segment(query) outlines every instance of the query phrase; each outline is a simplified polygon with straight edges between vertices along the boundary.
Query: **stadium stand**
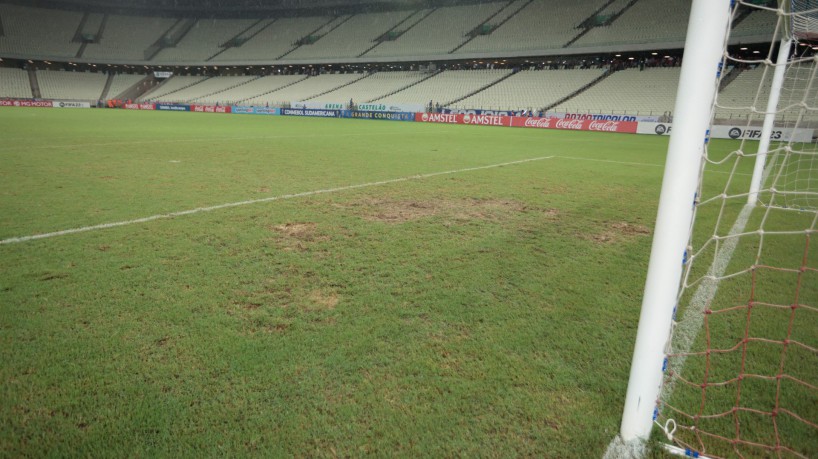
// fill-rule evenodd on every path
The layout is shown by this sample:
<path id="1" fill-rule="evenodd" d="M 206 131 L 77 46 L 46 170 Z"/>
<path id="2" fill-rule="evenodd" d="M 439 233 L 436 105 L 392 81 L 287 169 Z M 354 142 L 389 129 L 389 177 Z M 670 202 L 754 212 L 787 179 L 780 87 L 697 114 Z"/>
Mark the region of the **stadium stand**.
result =
<path id="1" fill-rule="evenodd" d="M 280 105 L 298 101 L 302 101 L 310 99 L 356 81 L 370 75 L 364 74 L 323 74 L 303 79 L 294 84 L 282 87 L 278 90 L 261 95 L 253 97 L 242 102 L 249 105 Z"/>
<path id="2" fill-rule="evenodd" d="M 685 1 L 650 0 L 640 0 L 635 3 L 609 25 L 594 27 L 570 46 L 576 48 L 583 48 L 595 46 L 604 46 L 646 43 L 684 43 L 691 2 Z"/>
<path id="3" fill-rule="evenodd" d="M 214 104 L 219 103 L 224 105 L 233 104 L 237 104 L 248 99 L 259 97 L 273 92 L 307 78 L 305 75 L 278 75 L 274 76 L 265 76 L 210 95 L 198 97 L 195 101 L 204 104 Z"/>
<path id="4" fill-rule="evenodd" d="M 302 38 L 321 28 L 333 19 L 328 17 L 300 17 L 296 18 L 283 18 L 275 21 L 240 46 L 230 47 L 211 60 L 215 62 L 262 62 L 267 63 L 286 54 L 297 47 L 296 42 Z"/>
<path id="5" fill-rule="evenodd" d="M 25 70 L 20 69 L 0 67 L 0 97 L 23 98 L 32 98 L 32 92 L 28 74 Z"/>
<path id="6" fill-rule="evenodd" d="M 151 101 L 155 101 L 159 100 L 168 101 L 176 100 L 175 93 L 182 90 L 187 87 L 194 85 L 208 78 L 204 76 L 174 76 L 155 87 L 150 91 L 141 97 L 140 100 Z"/>
<path id="7" fill-rule="evenodd" d="M 343 57 L 358 57 L 374 45 L 375 40 L 407 18 L 410 13 L 405 11 L 377 13 L 355 15 L 332 31 L 322 37 L 312 44 L 305 44 L 298 48 L 288 55 L 288 59 L 321 59 Z"/>
<path id="8" fill-rule="evenodd" d="M 26 7 L 9 4 L 0 4 L 0 14 L 2 18 L 4 34 L 0 38 L 0 52 L 5 56 L 23 56 L 27 58 L 50 58 L 60 56 L 74 57 L 79 49 L 81 44 L 72 41 L 82 18 L 83 13 L 49 9 Z"/>
<path id="9" fill-rule="evenodd" d="M 777 15 L 773 12 L 762 10 L 754 10 L 745 18 L 735 26 L 731 33 L 731 41 L 744 42 L 749 43 L 768 40 L 770 38 L 763 35 L 759 36 L 759 31 L 774 30 L 777 22 Z"/>
<path id="10" fill-rule="evenodd" d="M 768 69 L 765 75 L 765 66 L 761 65 L 751 69 L 744 70 L 728 85 L 719 93 L 716 114 L 716 119 L 724 119 L 745 121 L 749 118 L 753 120 L 762 120 L 766 109 L 772 77 L 772 71 Z M 785 84 L 780 96 L 779 110 L 784 111 L 780 121 L 795 121 L 800 112 L 800 108 L 790 106 L 801 101 L 809 83 L 811 74 L 811 66 L 792 65 L 788 70 L 785 79 Z M 812 112 L 807 112 L 805 116 L 807 120 L 815 121 L 815 116 L 810 116 Z M 749 107 L 754 107 L 758 113 L 750 113 Z M 761 84 L 763 78 L 765 84 Z"/>
<path id="11" fill-rule="evenodd" d="M 158 41 L 178 21 L 174 19 L 154 17 L 136 16 L 110 15 L 107 19 L 102 36 L 98 37 L 99 43 L 89 43 L 84 50 L 83 57 L 87 59 L 96 60 L 100 62 L 114 62 L 142 61 L 146 58 L 145 53 L 151 45 Z"/>
<path id="12" fill-rule="evenodd" d="M 522 71 L 502 81 L 455 104 L 452 108 L 469 109 L 477 108 L 499 110 L 517 110 L 530 108 L 536 110 L 547 107 L 567 97 L 586 85 L 603 76 L 606 70 L 602 69 L 590 69 L 586 70 L 534 70 Z"/>
<path id="13" fill-rule="evenodd" d="M 619 71 L 612 74 L 554 109 L 560 112 L 616 114 L 645 115 L 661 115 L 674 109 L 676 93 L 680 72 L 680 67 L 658 67 L 641 70 L 634 68 Z"/>
<path id="14" fill-rule="evenodd" d="M 357 103 L 372 101 L 403 89 L 411 85 L 416 83 L 429 76 L 429 73 L 414 71 L 395 71 L 393 72 L 378 72 L 367 78 L 362 79 L 343 87 L 320 96 L 320 102 L 347 104 L 351 100 Z"/>
<path id="15" fill-rule="evenodd" d="M 214 54 L 219 47 L 238 34 L 252 25 L 257 21 L 251 20 L 199 19 L 195 24 L 181 39 L 175 46 L 163 48 L 152 60 L 159 62 L 200 62 L 204 61 Z"/>
<path id="16" fill-rule="evenodd" d="M 258 77 L 250 76 L 222 76 L 205 79 L 177 91 L 170 95 L 172 101 L 181 102 L 188 102 L 217 93 L 248 82 Z"/>
<path id="17" fill-rule="evenodd" d="M 396 93 L 375 99 L 373 102 L 379 102 L 390 104 L 410 103 L 427 105 L 430 100 L 444 106 L 470 95 L 488 85 L 508 77 L 512 74 L 512 70 L 502 69 L 490 70 L 457 70 L 445 71 Z"/>
<path id="18" fill-rule="evenodd" d="M 146 76 L 142 75 L 118 74 L 113 77 L 112 82 L 107 94 L 108 98 L 115 98 L 124 91 L 143 80 Z"/>
<path id="19" fill-rule="evenodd" d="M 433 10 L 430 14 L 400 35 L 393 41 L 384 41 L 363 55 L 371 57 L 418 55 L 446 54 L 458 47 L 468 39 L 467 34 L 481 23 L 499 11 L 505 4 L 499 3 L 486 3 L 464 6 L 443 7 Z"/>
<path id="20" fill-rule="evenodd" d="M 542 50 L 561 48 L 574 37 L 580 33 L 578 26 L 607 2 L 603 0 L 577 0 L 570 2 L 550 2 L 543 0 L 534 0 L 490 34 L 476 37 L 458 51 L 463 52 L 486 52 Z"/>
<path id="21" fill-rule="evenodd" d="M 43 98 L 50 99 L 58 99 L 92 101 L 95 102 L 100 99 L 108 76 L 102 73 L 57 71 L 45 70 L 37 72 L 40 89 Z"/>

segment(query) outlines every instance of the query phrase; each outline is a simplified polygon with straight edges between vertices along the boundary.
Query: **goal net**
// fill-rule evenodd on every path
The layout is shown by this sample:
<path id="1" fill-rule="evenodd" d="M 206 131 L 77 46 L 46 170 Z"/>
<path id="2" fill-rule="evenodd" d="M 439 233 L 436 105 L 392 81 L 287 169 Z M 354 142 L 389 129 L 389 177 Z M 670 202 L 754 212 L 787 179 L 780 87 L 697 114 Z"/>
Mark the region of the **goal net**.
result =
<path id="1" fill-rule="evenodd" d="M 818 0 L 694 0 L 667 162 L 621 430 L 605 457 L 617 457 L 649 437 L 668 451 L 694 457 L 818 457 L 818 143 Z M 761 29 L 767 30 L 761 40 L 744 40 Z M 727 131 L 730 139 L 711 138 L 716 131 Z"/>
<path id="2" fill-rule="evenodd" d="M 713 105 L 713 126 L 734 124 L 736 140 L 709 140 L 704 147 L 691 232 L 670 337 L 665 352 L 663 387 L 655 411 L 656 435 L 677 445 L 673 450 L 695 456 L 718 457 L 818 457 L 818 201 L 818 145 L 815 140 L 818 124 L 818 65 L 818 0 L 795 0 L 783 2 L 739 1 L 730 20 L 743 19 L 731 29 L 734 33 L 746 23 L 769 26 L 769 43 L 766 47 L 726 46 L 721 77 L 732 81 L 722 85 Z"/>

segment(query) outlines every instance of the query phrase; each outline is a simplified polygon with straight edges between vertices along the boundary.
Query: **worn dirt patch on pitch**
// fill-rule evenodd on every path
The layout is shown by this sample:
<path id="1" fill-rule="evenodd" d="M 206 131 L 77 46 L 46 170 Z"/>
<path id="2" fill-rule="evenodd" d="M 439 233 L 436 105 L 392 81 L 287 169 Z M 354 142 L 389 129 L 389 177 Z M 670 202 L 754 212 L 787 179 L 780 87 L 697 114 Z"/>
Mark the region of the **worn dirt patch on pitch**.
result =
<path id="1" fill-rule="evenodd" d="M 283 224 L 270 227 L 270 229 L 279 235 L 279 243 L 283 245 L 284 250 L 294 250 L 303 251 L 307 249 L 307 244 L 322 241 L 328 240 L 328 237 L 319 233 L 317 229 L 317 224 L 310 222 L 290 222 Z"/>
<path id="2" fill-rule="evenodd" d="M 646 226 L 639 224 L 634 224 L 626 222 L 610 222 L 605 225 L 605 230 L 599 233 L 589 235 L 590 239 L 597 243 L 604 244 L 617 242 L 626 239 L 649 236 L 652 234 L 651 229 Z"/>
<path id="3" fill-rule="evenodd" d="M 487 199 L 468 198 L 464 199 L 402 200 L 367 199 L 343 206 L 351 209 L 366 220 L 390 223 L 401 223 L 429 217 L 441 216 L 457 220 L 494 220 L 508 214 L 532 211 L 542 212 L 542 210 L 531 208 L 518 201 L 501 199 Z"/>
<path id="4" fill-rule="evenodd" d="M 334 309 L 339 302 L 339 297 L 336 293 L 332 292 L 328 292 L 320 290 L 315 290 L 309 294 L 308 298 L 312 304 L 316 306 L 321 309 Z"/>

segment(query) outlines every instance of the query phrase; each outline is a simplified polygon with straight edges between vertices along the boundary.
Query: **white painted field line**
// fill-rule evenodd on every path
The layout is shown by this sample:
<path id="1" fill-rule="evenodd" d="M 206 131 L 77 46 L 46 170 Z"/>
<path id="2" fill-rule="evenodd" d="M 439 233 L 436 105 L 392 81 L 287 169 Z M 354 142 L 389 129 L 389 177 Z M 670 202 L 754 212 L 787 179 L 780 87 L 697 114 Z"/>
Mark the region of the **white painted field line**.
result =
<path id="1" fill-rule="evenodd" d="M 135 219 L 88 226 L 26 236 L 16 237 L 0 240 L 0 245 L 19 243 L 73 234 L 142 223 L 163 219 L 168 219 L 183 216 L 229 208 L 261 203 L 305 197 L 390 184 L 433 177 L 502 167 L 549 159 L 554 156 L 547 156 L 474 167 L 415 175 L 399 178 L 373 182 L 303 192 L 235 202 L 156 215 Z"/>
<path id="2" fill-rule="evenodd" d="M 555 155 L 554 158 L 559 159 L 580 160 L 585 161 L 609 163 L 616 164 L 640 166 L 655 167 L 659 167 L 663 168 L 665 164 L 648 163 L 632 162 L 622 161 L 591 158 L 568 156 Z M 753 174 L 725 171 L 711 171 L 713 170 L 707 172 L 710 173 L 741 175 L 750 176 Z"/>

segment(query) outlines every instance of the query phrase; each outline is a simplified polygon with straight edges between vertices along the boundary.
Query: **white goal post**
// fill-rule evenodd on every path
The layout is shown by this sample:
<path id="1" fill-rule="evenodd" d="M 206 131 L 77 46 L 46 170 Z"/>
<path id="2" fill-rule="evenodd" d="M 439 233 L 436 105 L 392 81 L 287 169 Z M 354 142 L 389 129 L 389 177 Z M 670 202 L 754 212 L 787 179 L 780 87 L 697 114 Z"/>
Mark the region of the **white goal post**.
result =
<path id="1" fill-rule="evenodd" d="M 776 137 L 783 127 L 815 132 L 818 127 L 818 0 L 693 0 L 654 234 L 619 436 L 606 451 L 606 458 L 643 456 L 646 442 L 651 436 L 674 444 L 663 445 L 668 452 L 695 457 L 818 457 L 818 244 L 809 242 L 818 232 L 818 145 L 813 134 L 811 143 Z M 731 44 L 731 29 L 738 18 L 772 26 L 765 52 Z M 761 138 L 710 141 L 710 127 L 728 114 L 733 125 L 738 118 L 750 128 L 761 124 Z M 720 86 L 728 71 L 738 88 L 756 87 L 751 102 Z"/>

